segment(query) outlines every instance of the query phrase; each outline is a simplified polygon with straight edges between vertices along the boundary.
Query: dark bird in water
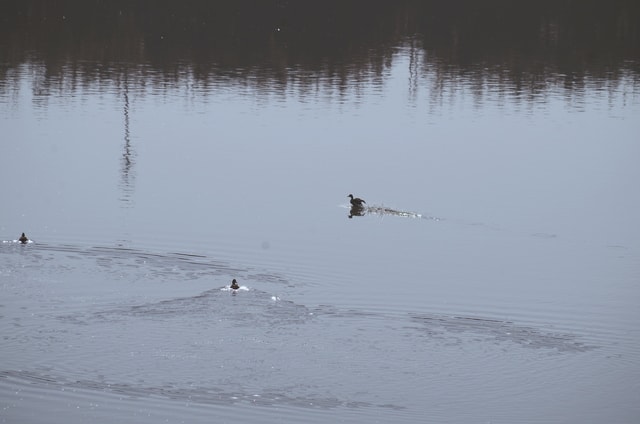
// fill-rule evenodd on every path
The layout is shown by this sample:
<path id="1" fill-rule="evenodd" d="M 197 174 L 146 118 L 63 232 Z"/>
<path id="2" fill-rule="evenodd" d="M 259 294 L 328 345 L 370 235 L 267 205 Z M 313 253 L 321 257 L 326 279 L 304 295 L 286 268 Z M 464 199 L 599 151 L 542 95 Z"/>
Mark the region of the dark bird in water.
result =
<path id="1" fill-rule="evenodd" d="M 24 244 L 28 242 L 29 240 L 26 236 L 24 232 L 23 232 L 21 236 L 18 240 L 22 243 Z"/>
<path id="2" fill-rule="evenodd" d="M 230 287 L 231 289 L 236 290 L 240 288 L 240 287 L 237 282 L 236 279 L 233 279 Z"/>
<path id="3" fill-rule="evenodd" d="M 350 194 L 346 197 L 350 197 L 351 198 L 350 202 L 352 206 L 357 207 L 363 207 L 363 204 L 366 203 L 363 199 L 357 198 L 353 198 L 355 197 L 351 194 Z"/>

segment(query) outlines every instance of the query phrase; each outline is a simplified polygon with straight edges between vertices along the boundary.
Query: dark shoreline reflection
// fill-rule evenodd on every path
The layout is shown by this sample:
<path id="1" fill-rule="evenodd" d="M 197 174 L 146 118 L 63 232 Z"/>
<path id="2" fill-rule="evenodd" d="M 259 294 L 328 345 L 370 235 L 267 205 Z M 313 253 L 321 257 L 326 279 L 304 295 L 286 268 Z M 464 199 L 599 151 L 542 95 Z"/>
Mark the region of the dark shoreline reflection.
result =
<path id="1" fill-rule="evenodd" d="M 348 97 L 353 87 L 383 80 L 398 48 L 409 49 L 410 101 L 425 75 L 429 74 L 431 95 L 437 97 L 448 86 L 471 82 L 480 96 L 489 81 L 493 91 L 509 93 L 528 102 L 553 86 L 571 92 L 584 90 L 585 85 L 607 90 L 618 86 L 621 79 L 631 78 L 635 87 L 640 81 L 640 3 L 631 0 L 574 2 L 570 1 L 512 2 L 506 0 L 416 1 L 289 2 L 282 0 L 212 2 L 201 0 L 183 1 L 59 1 L 33 0 L 3 3 L 0 22 L 0 92 L 8 90 L 18 81 L 21 67 L 27 65 L 35 71 L 38 93 L 46 96 L 122 80 L 128 72 L 131 91 L 143 91 L 148 85 L 161 90 L 193 82 L 204 88 L 217 85 L 223 79 L 276 93 L 295 87 L 301 95 L 328 90 Z"/>

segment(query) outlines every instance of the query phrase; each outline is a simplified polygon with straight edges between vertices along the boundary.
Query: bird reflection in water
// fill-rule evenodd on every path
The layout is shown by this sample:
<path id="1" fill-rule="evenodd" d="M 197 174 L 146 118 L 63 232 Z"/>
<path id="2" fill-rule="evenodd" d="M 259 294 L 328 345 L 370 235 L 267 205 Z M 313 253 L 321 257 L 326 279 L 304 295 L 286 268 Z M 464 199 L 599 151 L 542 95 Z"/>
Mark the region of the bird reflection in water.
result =
<path id="1" fill-rule="evenodd" d="M 348 216 L 349 219 L 351 219 L 355 216 L 363 216 L 367 213 L 365 207 L 361 206 L 354 206 L 356 205 L 352 206 L 350 210 L 350 214 Z"/>

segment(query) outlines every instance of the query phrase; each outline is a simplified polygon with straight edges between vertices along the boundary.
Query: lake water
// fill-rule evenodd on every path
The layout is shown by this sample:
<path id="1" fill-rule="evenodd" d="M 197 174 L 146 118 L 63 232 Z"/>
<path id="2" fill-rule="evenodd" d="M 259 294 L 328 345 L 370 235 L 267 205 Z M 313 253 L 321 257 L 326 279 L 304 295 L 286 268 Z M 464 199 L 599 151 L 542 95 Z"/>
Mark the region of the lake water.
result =
<path id="1" fill-rule="evenodd" d="M 0 421 L 40 423 L 274 422 L 633 423 L 640 419 L 640 190 L 640 56 L 638 52 L 638 7 L 632 2 L 594 2 L 572 15 L 570 2 L 544 2 L 536 13 L 513 5 L 495 13 L 496 2 L 459 2 L 456 7 L 427 2 L 339 6 L 246 1 L 214 6 L 196 0 L 186 7 L 158 1 L 159 6 L 27 1 L 5 6 L 0 48 L 0 334 Z M 367 200 L 364 209 L 350 209 L 349 193 Z M 227 289 L 233 277 L 243 286 L 237 292 Z M 23 230 L 32 242 L 17 242 Z"/>

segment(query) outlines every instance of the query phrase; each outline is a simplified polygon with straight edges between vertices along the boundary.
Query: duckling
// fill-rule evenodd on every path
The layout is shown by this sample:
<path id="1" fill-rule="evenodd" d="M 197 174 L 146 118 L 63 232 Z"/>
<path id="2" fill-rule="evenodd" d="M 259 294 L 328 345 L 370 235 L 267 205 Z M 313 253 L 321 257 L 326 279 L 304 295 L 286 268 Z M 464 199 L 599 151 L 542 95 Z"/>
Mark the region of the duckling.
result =
<path id="1" fill-rule="evenodd" d="M 23 232 L 21 236 L 18 240 L 19 241 L 24 244 L 25 244 L 30 241 L 29 240 L 26 236 L 24 232 Z"/>
<path id="2" fill-rule="evenodd" d="M 240 288 L 240 287 L 237 282 L 236 279 L 233 279 L 230 287 L 231 289 L 236 290 Z"/>
<path id="3" fill-rule="evenodd" d="M 355 197 L 351 194 L 350 194 L 346 197 L 350 197 L 351 198 L 350 202 L 352 206 L 357 207 L 363 207 L 363 204 L 366 203 L 363 199 L 359 198 L 353 198 Z"/>

